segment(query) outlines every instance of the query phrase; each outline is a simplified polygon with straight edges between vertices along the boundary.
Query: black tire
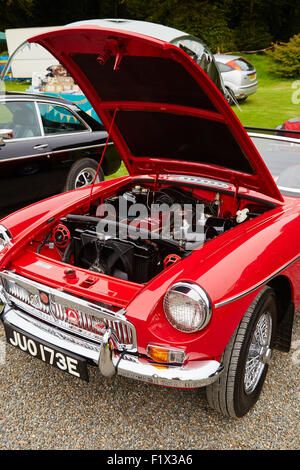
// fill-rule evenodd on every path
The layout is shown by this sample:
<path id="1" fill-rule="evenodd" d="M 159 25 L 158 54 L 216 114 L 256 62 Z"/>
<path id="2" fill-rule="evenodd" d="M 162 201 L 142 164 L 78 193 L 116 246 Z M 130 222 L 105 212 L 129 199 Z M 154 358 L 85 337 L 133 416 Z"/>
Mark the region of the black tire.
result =
<path id="1" fill-rule="evenodd" d="M 259 326 L 264 326 L 262 321 L 267 321 L 270 340 L 268 351 L 269 353 L 274 344 L 277 318 L 277 309 L 274 291 L 268 287 L 264 287 L 246 312 L 230 340 L 222 356 L 222 362 L 225 370 L 218 380 L 206 388 L 206 394 L 209 406 L 226 416 L 236 418 L 241 417 L 247 413 L 255 404 L 259 397 L 268 369 L 268 364 L 264 362 L 268 355 L 265 350 L 264 359 L 262 361 L 262 347 L 261 350 L 261 363 L 258 359 L 256 364 L 261 364 L 261 370 L 257 367 L 257 372 L 256 381 L 252 377 L 252 388 L 251 385 L 251 374 L 246 374 L 246 364 L 253 366 L 254 358 L 250 358 L 250 354 L 257 354 L 257 350 L 255 352 L 254 333 L 258 331 Z M 257 342 L 257 349 L 260 347 Z"/>
<path id="2" fill-rule="evenodd" d="M 67 191 L 80 188 L 92 184 L 96 174 L 98 166 L 98 163 L 94 160 L 90 158 L 85 158 L 75 162 L 71 168 L 68 175 L 66 183 L 65 190 Z M 97 176 L 96 183 L 104 180 L 104 173 L 101 167 Z"/>
<path id="3" fill-rule="evenodd" d="M 239 99 L 238 98 L 238 103 L 242 104 L 243 103 L 246 101 L 248 97 L 246 95 L 246 97 Z"/>
<path id="4" fill-rule="evenodd" d="M 227 92 L 227 96 L 226 97 L 227 101 L 231 107 L 232 106 L 235 105 L 235 101 L 232 96 L 233 95 L 234 97 L 234 94 L 232 90 L 228 87 L 226 87 Z"/>

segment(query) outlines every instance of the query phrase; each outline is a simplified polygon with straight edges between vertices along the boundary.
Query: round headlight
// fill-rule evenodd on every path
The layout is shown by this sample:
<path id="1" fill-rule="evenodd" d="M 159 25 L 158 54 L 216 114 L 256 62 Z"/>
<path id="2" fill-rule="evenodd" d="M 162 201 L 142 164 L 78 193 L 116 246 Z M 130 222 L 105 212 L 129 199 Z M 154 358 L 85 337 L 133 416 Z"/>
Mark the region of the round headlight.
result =
<path id="1" fill-rule="evenodd" d="M 191 282 L 178 282 L 171 287 L 167 292 L 164 299 L 164 311 L 168 320 L 173 327 L 183 332 L 192 333 L 203 329 L 208 323 L 210 321 L 212 312 L 210 299 L 204 290 L 199 286 Z"/>

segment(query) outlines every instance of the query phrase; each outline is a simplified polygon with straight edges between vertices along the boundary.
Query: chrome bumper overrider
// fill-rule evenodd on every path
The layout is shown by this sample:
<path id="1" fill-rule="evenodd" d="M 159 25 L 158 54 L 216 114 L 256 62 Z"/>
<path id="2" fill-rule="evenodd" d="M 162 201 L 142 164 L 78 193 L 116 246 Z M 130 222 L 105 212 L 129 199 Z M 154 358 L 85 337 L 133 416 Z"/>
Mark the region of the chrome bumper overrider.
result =
<path id="1" fill-rule="evenodd" d="M 6 302 L 7 302 L 5 297 L 4 295 L 4 291 L 2 287 L 1 286 L 0 284 L 0 314 L 1 314 L 5 306 Z"/>
<path id="2" fill-rule="evenodd" d="M 223 369 L 222 365 L 218 362 L 213 360 L 201 361 L 192 361 L 184 366 L 173 366 L 167 367 L 157 364 L 158 365 L 151 364 L 136 355 L 125 352 L 116 352 L 111 350 L 110 329 L 104 333 L 101 344 L 96 344 L 63 331 L 40 321 L 13 307 L 6 305 L 3 312 L 2 319 L 11 326 L 19 329 L 30 335 L 57 347 L 73 353 L 90 360 L 97 364 L 100 372 L 103 376 L 110 377 L 117 374 L 125 377 L 164 386 L 179 388 L 199 388 L 210 384 L 217 380 Z M 0 300 L 2 295 L 0 291 Z"/>

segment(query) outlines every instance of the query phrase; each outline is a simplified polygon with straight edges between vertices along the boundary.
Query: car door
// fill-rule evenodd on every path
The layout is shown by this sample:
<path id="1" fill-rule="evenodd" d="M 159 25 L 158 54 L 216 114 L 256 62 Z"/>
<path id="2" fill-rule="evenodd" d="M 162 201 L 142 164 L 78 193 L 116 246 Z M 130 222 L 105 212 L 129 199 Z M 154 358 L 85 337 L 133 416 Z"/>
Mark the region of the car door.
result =
<path id="1" fill-rule="evenodd" d="M 0 147 L 0 210 L 9 207 L 14 209 L 20 206 L 24 206 L 27 202 L 43 197 L 43 181 L 41 174 L 47 172 L 49 156 L 48 153 L 48 145 L 43 134 L 34 100 L 23 100 L 17 98 L 13 99 L 4 99 L 0 101 L 0 129 L 6 129 L 10 130 L 11 138 L 6 138 L 2 140 Z"/>
<path id="2" fill-rule="evenodd" d="M 87 123 L 83 121 L 79 115 L 70 108 L 54 102 L 39 102 L 38 107 L 41 117 L 45 137 L 51 151 L 52 166 L 57 168 L 64 167 L 73 162 L 79 157 L 83 158 L 99 154 L 100 148 L 105 141 L 104 137 L 105 131 L 93 132 Z"/>

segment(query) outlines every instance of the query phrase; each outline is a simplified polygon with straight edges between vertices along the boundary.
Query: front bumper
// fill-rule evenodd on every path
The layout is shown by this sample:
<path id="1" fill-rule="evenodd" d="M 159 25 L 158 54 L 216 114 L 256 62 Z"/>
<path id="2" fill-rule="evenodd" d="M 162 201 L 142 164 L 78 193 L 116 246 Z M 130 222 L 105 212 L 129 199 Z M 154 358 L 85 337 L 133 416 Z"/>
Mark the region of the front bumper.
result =
<path id="1" fill-rule="evenodd" d="M 206 386 L 217 380 L 223 370 L 223 366 L 219 362 L 214 360 L 198 361 L 192 361 L 183 366 L 162 366 L 162 364 L 153 364 L 146 361 L 136 355 L 128 353 L 120 353 L 111 349 L 110 330 L 108 330 L 104 333 L 101 345 L 97 345 L 94 343 L 67 333 L 38 320 L 18 309 L 8 305 L 3 309 L 2 319 L 12 327 L 15 327 L 37 338 L 53 346 L 75 354 L 92 361 L 97 365 L 101 374 L 107 377 L 118 375 L 133 379 L 164 386 L 178 388 L 198 388 Z"/>

